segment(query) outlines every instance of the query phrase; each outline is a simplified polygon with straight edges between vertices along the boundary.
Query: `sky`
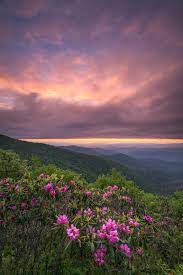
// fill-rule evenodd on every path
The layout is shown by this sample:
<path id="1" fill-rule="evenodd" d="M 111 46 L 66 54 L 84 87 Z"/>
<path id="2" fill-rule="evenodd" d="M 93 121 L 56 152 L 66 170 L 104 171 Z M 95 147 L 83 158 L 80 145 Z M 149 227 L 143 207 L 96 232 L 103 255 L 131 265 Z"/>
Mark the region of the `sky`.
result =
<path id="1" fill-rule="evenodd" d="M 17 138 L 28 139 L 59 139 L 112 138 L 121 139 L 125 138 L 146 139 L 183 139 L 183 0 L 127 0 L 33 0 L 0 0 L 0 133 Z"/>

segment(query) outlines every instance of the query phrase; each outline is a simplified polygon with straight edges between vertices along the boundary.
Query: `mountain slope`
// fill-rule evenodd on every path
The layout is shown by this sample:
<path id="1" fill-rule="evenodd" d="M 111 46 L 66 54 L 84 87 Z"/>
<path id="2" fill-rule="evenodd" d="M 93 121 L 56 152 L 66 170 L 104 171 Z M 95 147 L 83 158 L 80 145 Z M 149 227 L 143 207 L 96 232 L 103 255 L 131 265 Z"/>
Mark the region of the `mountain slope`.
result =
<path id="1" fill-rule="evenodd" d="M 135 175 L 136 182 L 141 184 L 141 186 L 145 186 L 145 189 L 148 185 L 148 190 L 164 194 L 170 193 L 174 191 L 183 187 L 183 174 L 182 163 L 178 162 L 167 161 L 159 159 L 143 159 L 141 156 L 139 159 L 123 153 L 116 153 L 116 149 L 114 150 L 107 148 L 108 149 L 100 148 L 94 148 L 75 146 L 67 146 L 67 149 L 77 152 L 81 152 L 86 153 L 92 155 L 104 156 L 107 158 L 126 166 L 131 171 L 133 171 L 133 175 Z M 170 152 L 176 156 L 177 148 L 166 148 L 160 149 L 158 148 L 153 150 L 154 157 L 159 156 L 163 152 L 166 156 L 166 149 L 168 154 Z M 147 153 L 152 151 L 152 149 L 145 148 L 139 148 L 138 150 L 139 156 L 141 151 Z M 179 155 L 182 153 L 180 151 Z"/>
<path id="2" fill-rule="evenodd" d="M 70 169 L 79 173 L 88 180 L 93 181 L 96 179 L 99 174 L 107 173 L 113 168 L 115 168 L 122 172 L 128 179 L 136 180 L 136 174 L 131 171 L 126 167 L 110 159 L 107 159 L 103 157 L 95 156 L 74 152 L 61 148 L 45 144 L 28 142 L 17 140 L 0 134 L 0 149 L 8 150 L 12 150 L 18 153 L 21 157 L 25 159 L 29 159 L 33 154 L 39 157 L 41 161 L 45 164 L 52 163 L 63 169 Z"/>

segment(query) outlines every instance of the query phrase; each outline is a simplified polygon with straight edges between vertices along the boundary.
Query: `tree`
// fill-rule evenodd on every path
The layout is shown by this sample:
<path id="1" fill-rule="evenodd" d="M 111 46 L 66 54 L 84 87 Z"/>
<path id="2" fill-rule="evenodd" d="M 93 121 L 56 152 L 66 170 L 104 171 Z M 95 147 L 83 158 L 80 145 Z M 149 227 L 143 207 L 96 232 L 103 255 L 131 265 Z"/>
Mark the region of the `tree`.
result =
<path id="1" fill-rule="evenodd" d="M 10 151 L 0 150 L 0 178 L 4 178 L 11 177 L 17 179 L 24 175 L 26 172 L 28 168 L 27 167 L 27 163 L 25 160 L 21 160 L 19 155 L 17 153 Z"/>

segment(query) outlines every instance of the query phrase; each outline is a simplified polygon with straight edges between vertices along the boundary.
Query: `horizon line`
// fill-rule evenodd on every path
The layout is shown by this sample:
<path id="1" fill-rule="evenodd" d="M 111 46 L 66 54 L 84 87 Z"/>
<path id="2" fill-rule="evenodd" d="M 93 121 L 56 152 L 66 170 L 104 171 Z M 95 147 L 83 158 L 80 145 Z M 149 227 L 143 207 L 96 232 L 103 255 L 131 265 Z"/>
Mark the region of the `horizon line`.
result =
<path id="1" fill-rule="evenodd" d="M 121 144 L 119 143 L 127 144 L 131 143 L 146 144 L 179 144 L 183 143 L 183 139 L 161 138 L 63 138 L 26 138 L 24 139 L 20 138 L 19 140 L 33 142 L 42 143 L 46 142 L 47 143 L 66 143 L 73 144 L 71 143 L 88 144 L 94 143 L 105 144 Z"/>

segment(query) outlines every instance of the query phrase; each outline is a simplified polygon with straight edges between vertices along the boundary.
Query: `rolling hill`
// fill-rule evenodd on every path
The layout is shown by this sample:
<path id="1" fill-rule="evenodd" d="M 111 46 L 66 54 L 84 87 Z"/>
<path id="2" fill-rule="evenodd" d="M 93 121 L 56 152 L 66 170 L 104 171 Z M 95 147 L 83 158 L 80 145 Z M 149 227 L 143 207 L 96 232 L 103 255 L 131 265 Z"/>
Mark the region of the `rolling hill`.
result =
<path id="1" fill-rule="evenodd" d="M 57 147 L 50 145 L 38 143 L 34 143 L 22 141 L 15 139 L 2 135 L 0 135 L 0 149 L 7 150 L 11 150 L 17 153 L 24 159 L 29 159 L 33 156 L 38 156 L 43 164 L 47 164 L 52 163 L 63 169 L 69 169 L 83 175 L 82 176 L 86 179 L 90 181 L 95 181 L 98 175 L 110 172 L 112 168 L 115 168 L 123 173 L 128 179 L 136 181 L 142 188 L 143 185 L 134 172 L 127 167 L 121 164 L 110 159 L 99 156 L 91 155 L 80 153 L 75 152 L 62 148 Z"/>
<path id="2" fill-rule="evenodd" d="M 128 167 L 130 171 L 133 171 L 137 183 L 140 182 L 144 186 L 148 188 L 147 190 L 153 191 L 158 193 L 167 194 L 183 188 L 183 162 L 181 162 L 181 157 L 183 154 L 182 150 L 182 146 L 179 145 L 179 147 L 175 146 L 175 149 L 173 146 L 166 148 L 167 147 L 161 148 L 119 148 L 119 153 L 117 153 L 117 149 L 107 148 L 92 148 L 76 146 L 71 146 L 63 147 L 72 151 L 86 153 L 86 154 L 102 156 L 112 160 Z M 136 154 L 132 155 L 134 151 Z M 120 153 L 124 151 L 126 153 Z"/>

